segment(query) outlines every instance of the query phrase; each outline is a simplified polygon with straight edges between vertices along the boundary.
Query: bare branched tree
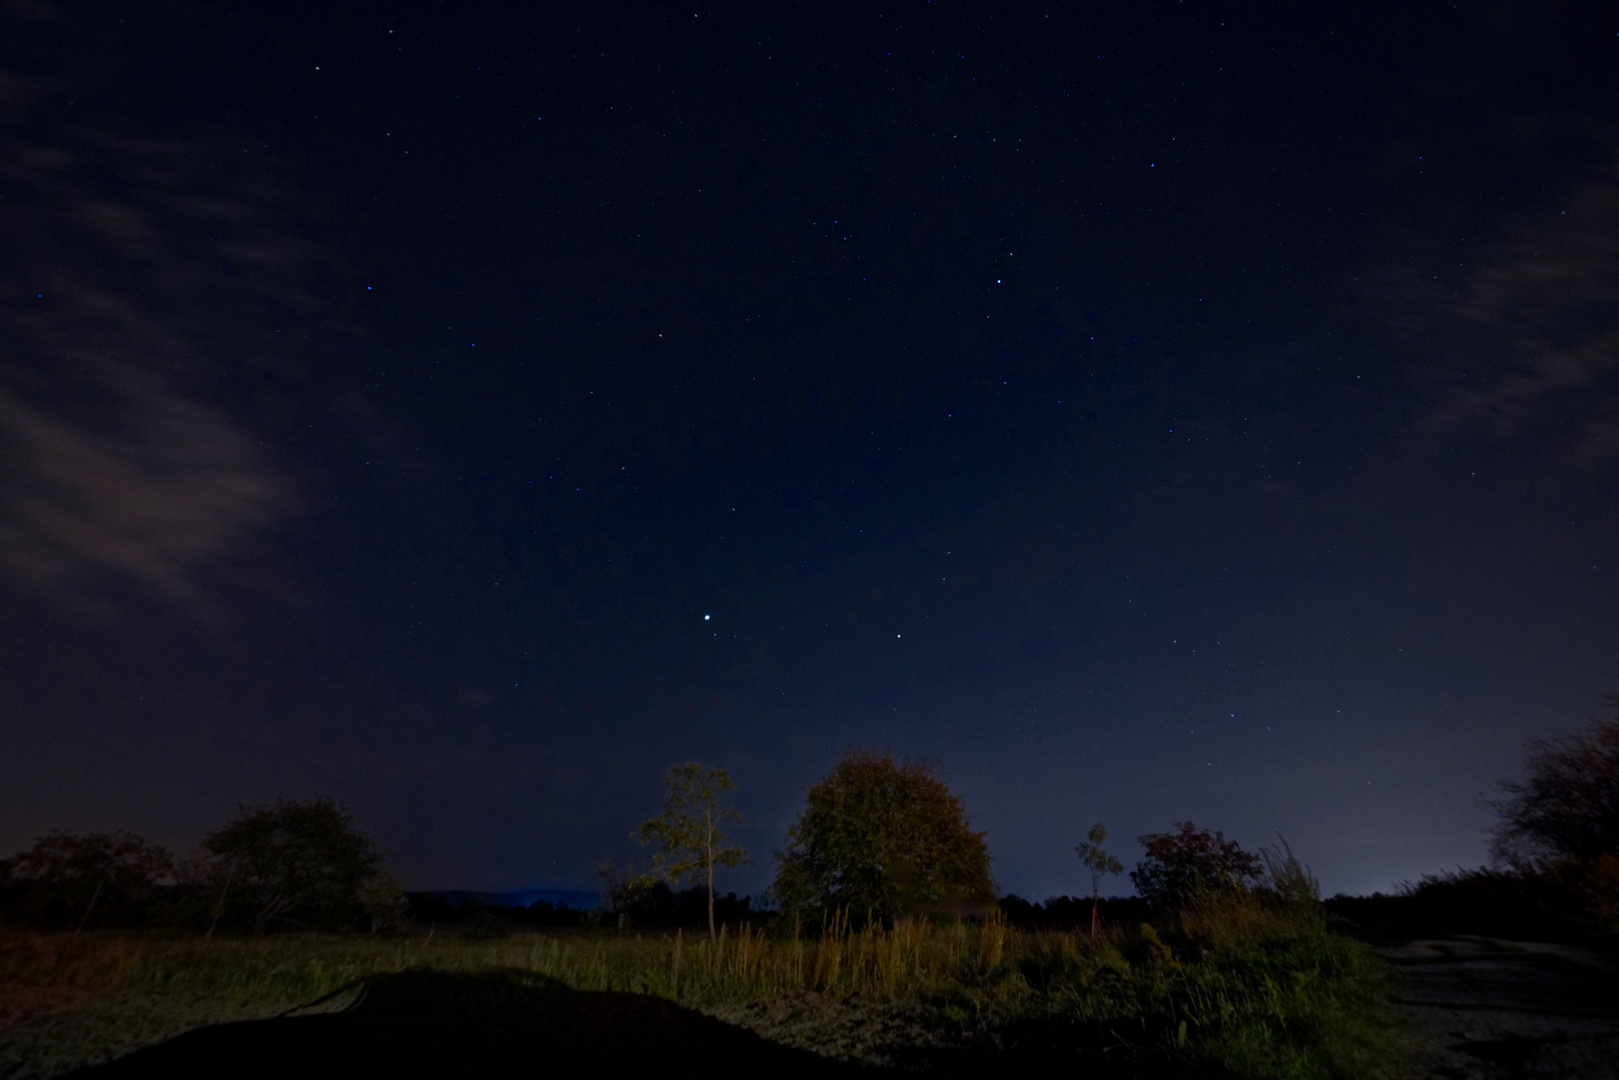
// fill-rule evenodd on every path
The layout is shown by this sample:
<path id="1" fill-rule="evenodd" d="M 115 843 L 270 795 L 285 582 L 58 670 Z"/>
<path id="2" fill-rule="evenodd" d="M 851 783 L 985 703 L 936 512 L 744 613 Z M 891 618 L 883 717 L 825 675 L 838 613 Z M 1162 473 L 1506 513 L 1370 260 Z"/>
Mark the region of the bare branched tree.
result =
<path id="1" fill-rule="evenodd" d="M 1500 783 L 1504 798 L 1486 801 L 1499 815 L 1494 830 L 1493 853 L 1499 863 L 1521 870 L 1544 869 L 1560 863 L 1590 864 L 1619 852 L 1619 693 L 1608 697 L 1614 719 L 1593 722 L 1584 732 L 1533 740 L 1527 744 L 1522 779 Z"/>

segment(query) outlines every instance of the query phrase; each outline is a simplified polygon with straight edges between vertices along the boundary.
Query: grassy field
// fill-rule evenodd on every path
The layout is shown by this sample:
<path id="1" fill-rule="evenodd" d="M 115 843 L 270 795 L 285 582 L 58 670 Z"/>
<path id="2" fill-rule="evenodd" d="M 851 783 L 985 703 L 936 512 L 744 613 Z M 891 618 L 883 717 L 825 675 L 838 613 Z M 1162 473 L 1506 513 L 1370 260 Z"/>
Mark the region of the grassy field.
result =
<path id="1" fill-rule="evenodd" d="M 216 940 L 132 935 L 0 935 L 0 981 L 15 995 L 87 991 L 82 1001 L 0 1031 L 0 1078 L 45 1077 L 72 1066 L 106 1059 L 207 1023 L 273 1016 L 333 994 L 315 1009 L 342 1009 L 367 976 L 422 968 L 452 972 L 515 970 L 549 976 L 577 989 L 630 991 L 662 997 L 757 1031 L 768 1038 L 842 1059 L 882 1064 L 914 1063 L 934 1054 L 1014 1044 L 1052 1059 L 1077 1055 L 1182 1068 L 1200 1074 L 1258 1078 L 1376 1077 L 1386 1061 L 1386 976 L 1379 959 L 1364 946 L 1329 932 L 1318 917 L 1287 916 L 1248 904 L 1179 919 L 1172 933 L 1136 928 L 1105 933 L 1027 932 L 1003 925 L 902 921 L 890 928 L 835 928 L 818 936 L 727 930 L 716 946 L 701 936 L 595 932 L 526 934 L 496 939 L 445 936 L 291 936 Z"/>

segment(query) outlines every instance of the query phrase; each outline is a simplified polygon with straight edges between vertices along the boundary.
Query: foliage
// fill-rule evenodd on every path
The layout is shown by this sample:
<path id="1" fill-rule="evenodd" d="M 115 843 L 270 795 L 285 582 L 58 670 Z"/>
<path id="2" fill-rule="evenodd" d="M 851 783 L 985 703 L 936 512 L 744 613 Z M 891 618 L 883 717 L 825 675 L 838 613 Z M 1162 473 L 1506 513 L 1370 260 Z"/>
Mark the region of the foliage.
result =
<path id="1" fill-rule="evenodd" d="M 1186 1058 L 1220 1075 L 1259 1078 L 1368 1078 L 1380 1075 L 1389 1055 L 1389 976 L 1386 966 L 1370 948 L 1315 926 L 1301 927 L 1289 917 L 1263 914 L 1243 935 L 1230 937 L 1202 951 L 1198 959 L 1165 972 L 1176 1025 L 1174 1036 Z"/>
<path id="2" fill-rule="evenodd" d="M 1123 864 L 1102 846 L 1107 839 L 1108 831 L 1103 823 L 1097 823 L 1088 831 L 1086 840 L 1076 847 L 1076 851 L 1082 862 L 1090 871 L 1092 883 L 1092 900 L 1090 930 L 1093 935 L 1098 931 L 1100 924 L 1100 901 L 1099 890 L 1100 880 L 1105 876 L 1114 876 L 1123 872 Z"/>
<path id="3" fill-rule="evenodd" d="M 1278 847 L 1261 847 L 1258 854 L 1263 867 L 1259 877 L 1259 888 L 1276 903 L 1285 908 L 1306 908 L 1319 909 L 1321 902 L 1319 883 L 1311 871 L 1298 860 L 1284 838 L 1278 835 Z"/>
<path id="4" fill-rule="evenodd" d="M 1488 803 L 1498 811 L 1493 850 L 1500 864 L 1520 868 L 1544 868 L 1560 862 L 1588 864 L 1609 855 L 1619 855 L 1619 695 L 1609 695 L 1616 717 L 1605 722 L 1595 722 L 1583 733 L 1529 741 L 1521 780 L 1500 783 L 1506 798 Z"/>
<path id="5" fill-rule="evenodd" d="M 142 921 L 145 907 L 157 893 L 160 883 L 174 872 L 174 860 L 167 850 L 127 831 L 81 834 L 57 831 L 38 839 L 32 847 L 10 860 L 10 872 L 16 880 L 17 910 L 27 922 L 58 926 L 123 925 Z"/>
<path id="6" fill-rule="evenodd" d="M 778 866 L 773 891 L 785 911 L 823 923 L 839 910 L 854 916 L 893 919 L 917 901 L 971 901 L 992 899 L 996 892 L 983 833 L 970 831 L 966 809 L 928 765 L 916 762 L 896 762 L 888 755 L 853 749 L 844 755 L 830 773 L 807 791 L 807 805 L 789 830 L 786 849 L 775 853 Z"/>
<path id="7" fill-rule="evenodd" d="M 1586 864 L 1564 864 L 1545 870 L 1521 870 L 1481 867 L 1430 874 L 1402 885 L 1396 893 L 1365 896 L 1335 896 L 1326 902 L 1327 909 L 1362 925 L 1395 927 L 1408 932 L 1469 934 L 1523 941 L 1567 941 L 1583 939 L 1619 925 L 1619 859 L 1609 856 Z"/>
<path id="8" fill-rule="evenodd" d="M 999 904 L 1002 914 L 1009 922 L 1020 925 L 1064 930 L 1091 926 L 1093 911 L 1105 922 L 1121 925 L 1137 924 L 1150 917 L 1151 913 L 1140 897 L 1101 897 L 1093 901 L 1092 897 L 1075 897 L 1064 895 L 1049 897 L 1043 902 L 1033 903 L 1011 894 L 1001 898 Z"/>
<path id="9" fill-rule="evenodd" d="M 355 828 L 347 811 L 325 796 L 318 796 L 306 802 L 283 800 L 269 806 L 241 809 L 235 819 L 206 838 L 202 844 L 212 857 L 212 876 L 218 888 L 217 910 L 229 920 L 234 915 L 245 917 L 257 933 L 279 928 L 348 930 L 363 919 L 381 873 L 382 860 L 372 841 Z"/>
<path id="10" fill-rule="evenodd" d="M 1619 853 L 1609 853 L 1594 859 L 1564 868 L 1559 876 L 1580 900 L 1586 912 L 1611 932 L 1619 929 Z"/>
<path id="11" fill-rule="evenodd" d="M 621 867 L 610 860 L 605 860 L 597 866 L 597 875 L 601 882 L 600 900 L 599 907 L 600 911 L 615 918 L 620 929 L 625 927 L 630 911 L 637 898 L 651 886 L 653 880 L 629 866 Z"/>
<path id="12" fill-rule="evenodd" d="M 1236 841 L 1226 841 L 1222 833 L 1199 829 L 1190 821 L 1177 823 L 1175 832 L 1145 835 L 1138 839 L 1145 849 L 1145 857 L 1129 875 L 1138 892 L 1155 910 L 1171 912 L 1187 905 L 1202 894 L 1244 890 L 1260 878 L 1263 868 L 1260 858 L 1243 850 Z"/>
<path id="13" fill-rule="evenodd" d="M 622 926 L 638 928 L 661 927 L 665 928 L 707 926 L 708 900 L 707 889 L 700 885 L 680 890 L 672 889 L 666 882 L 642 878 L 640 887 L 623 896 L 617 908 L 611 909 L 611 914 L 623 916 Z M 754 910 L 750 896 L 739 897 L 733 892 L 721 895 L 716 892 L 713 898 L 713 910 L 716 921 L 722 924 L 737 924 L 769 921 L 769 916 Z"/>
<path id="14" fill-rule="evenodd" d="M 750 860 L 745 849 L 731 844 L 720 826 L 725 823 L 741 821 L 737 811 L 720 803 L 722 795 L 736 786 L 723 768 L 706 769 L 693 762 L 669 767 L 664 779 L 666 791 L 664 809 L 658 817 L 643 822 L 633 835 L 644 845 L 655 843 L 659 846 L 653 857 L 652 876 L 666 881 L 701 880 L 708 892 L 709 933 L 712 939 L 716 934 L 714 911 L 714 874 L 716 866 L 733 868 Z"/>
<path id="15" fill-rule="evenodd" d="M 1091 873 L 1093 889 L 1092 894 L 1093 903 L 1099 900 L 1099 889 L 1100 881 L 1103 877 L 1114 876 L 1123 873 L 1123 865 L 1116 857 L 1107 852 L 1103 846 L 1108 836 L 1108 831 L 1104 824 L 1098 823 L 1087 832 L 1087 839 L 1076 846 L 1076 851 L 1081 861 Z"/>
<path id="16" fill-rule="evenodd" d="M 391 875 L 380 872 L 358 886 L 357 897 L 368 921 L 371 932 L 404 929 L 410 922 L 410 901 L 401 884 Z"/>

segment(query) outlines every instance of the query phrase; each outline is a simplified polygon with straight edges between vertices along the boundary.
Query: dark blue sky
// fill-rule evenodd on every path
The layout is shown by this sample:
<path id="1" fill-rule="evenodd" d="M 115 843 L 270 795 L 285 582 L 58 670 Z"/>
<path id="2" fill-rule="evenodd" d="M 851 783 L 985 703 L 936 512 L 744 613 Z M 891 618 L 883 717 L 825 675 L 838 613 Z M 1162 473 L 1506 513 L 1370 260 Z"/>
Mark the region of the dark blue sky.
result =
<path id="1" fill-rule="evenodd" d="M 1619 252 L 1619 37 L 1596 5 L 1229 5 L 1192 2 L 1096 7 L 964 4 L 701 6 L 649 14 L 644 5 L 44 5 L 5 13 L 0 120 L 0 365 L 0 849 L 17 850 L 47 828 L 132 828 L 185 850 L 241 803 L 330 792 L 378 836 L 406 883 L 418 887 L 584 886 L 656 804 L 661 769 L 687 757 L 730 768 L 757 865 L 722 884 L 757 891 L 806 786 L 853 743 L 935 760 L 987 833 L 1002 887 L 1035 898 L 1086 887 L 1072 846 L 1100 819 L 1134 862 L 1133 836 L 1188 818 L 1256 846 L 1281 831 L 1331 890 L 1361 891 L 1483 858 L 1481 792 L 1515 768 L 1522 739 L 1584 722 L 1619 678 Z"/>

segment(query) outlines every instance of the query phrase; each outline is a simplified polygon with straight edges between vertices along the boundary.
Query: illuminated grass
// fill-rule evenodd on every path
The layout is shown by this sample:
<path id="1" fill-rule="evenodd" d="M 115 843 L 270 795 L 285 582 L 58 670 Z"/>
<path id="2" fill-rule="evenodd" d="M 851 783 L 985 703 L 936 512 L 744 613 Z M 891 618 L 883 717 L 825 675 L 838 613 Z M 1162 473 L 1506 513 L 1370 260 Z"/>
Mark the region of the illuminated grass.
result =
<path id="1" fill-rule="evenodd" d="M 280 936 L 252 939 L 16 935 L 0 937 L 0 982 L 81 985 L 98 991 L 89 1003 L 70 1012 L 39 1018 L 0 1038 L 0 1077 L 35 1077 L 115 1055 L 206 1023 L 273 1016 L 378 974 L 420 968 L 448 971 L 517 970 L 545 975 L 584 991 L 613 990 L 657 995 L 753 1028 L 768 1037 L 841 1057 L 889 1062 L 897 1044 L 965 1047 L 1016 1029 L 1024 1041 L 1054 1040 L 1071 1049 L 1209 1066 L 1228 1075 L 1258 1078 L 1368 1077 L 1378 1073 L 1384 1042 L 1379 1016 L 1384 994 L 1380 961 L 1365 948 L 1319 928 L 1274 921 L 1177 939 L 1174 960 L 1140 936 L 1018 931 L 998 922 L 972 925 L 902 921 L 891 928 L 834 928 L 817 938 L 727 930 L 716 946 L 700 935 L 536 934 L 505 938 Z M 341 1008 L 353 996 L 340 994 L 322 1008 Z"/>

